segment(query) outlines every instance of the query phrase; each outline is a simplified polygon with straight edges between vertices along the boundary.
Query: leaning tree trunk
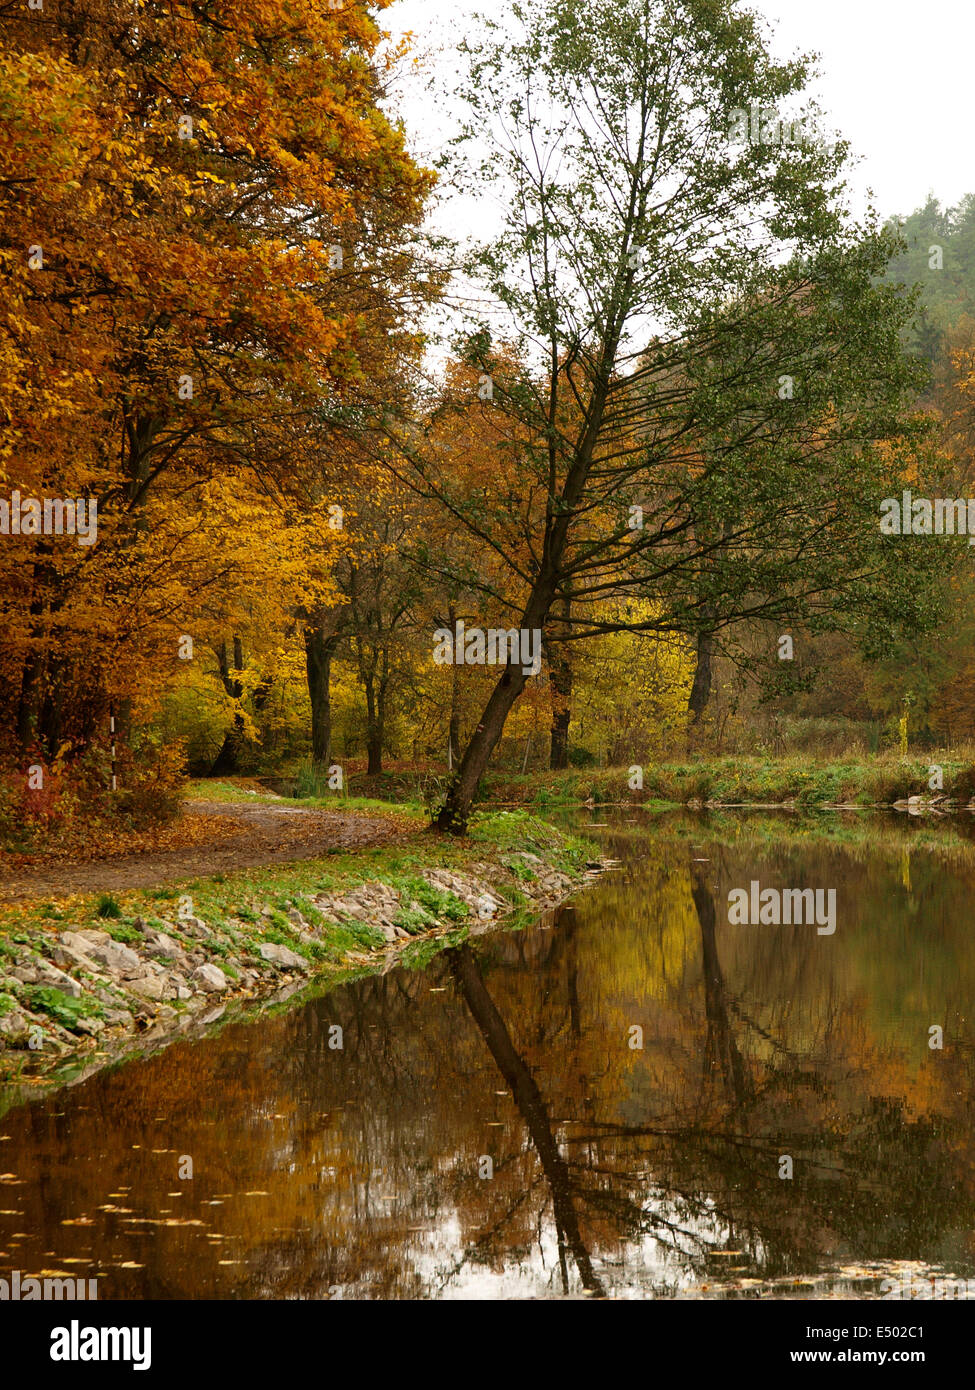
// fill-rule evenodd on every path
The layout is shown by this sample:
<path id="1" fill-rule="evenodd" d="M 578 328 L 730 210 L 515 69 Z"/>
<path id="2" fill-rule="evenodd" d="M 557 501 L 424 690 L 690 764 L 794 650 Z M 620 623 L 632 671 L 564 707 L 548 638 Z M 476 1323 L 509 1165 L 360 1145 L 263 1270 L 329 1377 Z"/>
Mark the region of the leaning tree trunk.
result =
<path id="1" fill-rule="evenodd" d="M 519 667 L 508 666 L 498 681 L 485 708 L 480 721 L 466 748 L 442 809 L 434 822 L 439 831 L 457 834 L 464 833 L 479 781 L 502 734 L 508 714 L 525 687 L 528 678 Z"/>
<path id="2" fill-rule="evenodd" d="M 527 601 L 520 625 L 522 631 L 544 631 L 561 580 L 570 518 L 581 499 L 602 424 L 609 387 L 610 369 L 605 367 L 590 405 L 588 425 L 564 486 L 557 515 L 550 516 L 547 523 L 542 565 Z M 445 802 L 434 824 L 439 831 L 457 834 L 464 834 L 478 784 L 501 737 L 509 713 L 525 687 L 528 678 L 521 667 L 509 665 L 495 686 L 449 788 Z M 614 330 L 605 341 L 602 354 L 604 365 L 614 362 L 619 333 Z"/>

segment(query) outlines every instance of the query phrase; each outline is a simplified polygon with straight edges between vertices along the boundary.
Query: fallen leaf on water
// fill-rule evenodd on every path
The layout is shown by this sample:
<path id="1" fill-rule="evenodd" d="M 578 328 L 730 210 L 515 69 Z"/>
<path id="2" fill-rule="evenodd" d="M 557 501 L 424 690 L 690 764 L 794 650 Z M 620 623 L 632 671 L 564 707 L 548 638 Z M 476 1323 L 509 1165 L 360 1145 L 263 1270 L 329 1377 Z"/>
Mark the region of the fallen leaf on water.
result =
<path id="1" fill-rule="evenodd" d="M 170 1217 L 166 1219 L 156 1218 L 148 1218 L 126 1217 L 126 1224 L 156 1224 L 164 1226 L 204 1226 L 204 1221 L 197 1219 L 182 1219 Z"/>

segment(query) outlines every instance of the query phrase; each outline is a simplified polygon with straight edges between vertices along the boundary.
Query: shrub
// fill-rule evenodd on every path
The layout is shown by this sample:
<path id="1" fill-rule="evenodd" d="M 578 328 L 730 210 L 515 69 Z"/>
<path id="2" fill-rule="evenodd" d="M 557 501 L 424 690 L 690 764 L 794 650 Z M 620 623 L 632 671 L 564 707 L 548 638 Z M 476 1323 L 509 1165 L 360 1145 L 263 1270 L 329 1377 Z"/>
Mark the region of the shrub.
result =
<path id="1" fill-rule="evenodd" d="M 138 744 L 130 765 L 124 772 L 125 780 L 115 799 L 115 806 L 137 830 L 169 822 L 178 815 L 185 781 L 185 758 L 182 744 L 172 744 L 161 747 L 146 739 Z"/>
<path id="2" fill-rule="evenodd" d="M 568 761 L 570 766 L 577 768 L 590 768 L 598 765 L 598 756 L 586 748 L 582 747 L 570 746 L 568 753 Z"/>

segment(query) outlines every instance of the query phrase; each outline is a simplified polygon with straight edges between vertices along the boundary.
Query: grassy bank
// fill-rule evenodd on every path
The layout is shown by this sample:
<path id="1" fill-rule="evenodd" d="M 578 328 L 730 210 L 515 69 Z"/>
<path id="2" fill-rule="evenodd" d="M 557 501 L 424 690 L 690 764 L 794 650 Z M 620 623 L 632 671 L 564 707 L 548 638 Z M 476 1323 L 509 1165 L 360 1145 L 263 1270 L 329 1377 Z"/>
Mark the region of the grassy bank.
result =
<path id="1" fill-rule="evenodd" d="M 975 795 L 975 763 L 970 754 L 933 753 L 905 758 L 893 752 L 818 758 L 807 754 L 778 757 L 696 755 L 685 760 L 642 765 L 642 789 L 630 789 L 630 767 L 571 769 L 563 772 L 535 771 L 524 774 L 490 770 L 481 781 L 479 804 L 524 806 L 544 811 L 546 807 L 592 803 L 599 805 L 652 803 L 675 806 L 691 803 L 735 805 L 833 805 L 888 806 L 912 796 L 941 796 L 966 805 Z M 364 773 L 349 775 L 347 790 L 302 797 L 299 804 L 364 811 L 395 803 L 420 815 L 424 805 L 446 785 L 447 776 L 399 770 L 368 778 Z M 199 799 L 239 798 L 239 787 L 202 781 L 192 784 L 191 795 Z M 932 764 L 942 769 L 942 788 L 930 787 Z M 282 780 L 282 787 L 302 789 L 295 778 Z"/>
<path id="2" fill-rule="evenodd" d="M 776 759 L 756 757 L 703 757 L 642 768 L 643 789 L 631 790 L 629 768 L 588 769 L 524 776 L 493 774 L 484 779 L 484 792 L 488 801 L 531 806 L 536 808 L 590 802 L 597 805 L 657 803 L 682 806 L 691 803 L 734 805 L 835 805 L 888 806 L 912 796 L 934 797 L 938 794 L 965 805 L 975 794 L 975 763 L 946 755 L 903 759 L 890 753 L 877 756 L 818 761 L 807 756 Z M 931 765 L 936 763 L 943 769 L 941 791 L 930 789 Z"/>
<path id="3" fill-rule="evenodd" d="M 522 811 L 477 816 L 467 840 L 457 841 L 426 834 L 419 814 L 415 833 L 388 846 L 198 879 L 165 887 L 96 896 L 4 904 L 0 910 L 0 1080 L 60 1080 L 171 1035 L 218 1005 L 245 1003 L 315 981 L 318 985 L 387 968 L 392 955 L 418 965 L 434 951 L 498 920 L 514 925 L 563 899 L 582 878 L 594 848 Z"/>

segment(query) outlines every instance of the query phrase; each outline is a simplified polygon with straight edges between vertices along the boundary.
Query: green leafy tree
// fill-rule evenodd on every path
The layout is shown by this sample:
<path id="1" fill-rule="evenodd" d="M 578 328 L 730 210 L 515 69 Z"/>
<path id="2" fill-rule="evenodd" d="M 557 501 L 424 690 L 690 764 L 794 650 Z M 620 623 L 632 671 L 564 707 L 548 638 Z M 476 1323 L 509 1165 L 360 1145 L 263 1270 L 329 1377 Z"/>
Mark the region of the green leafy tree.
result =
<path id="1" fill-rule="evenodd" d="M 469 64 L 462 92 L 469 116 L 456 148 L 475 188 L 504 192 L 500 233 L 472 252 L 466 269 L 481 282 L 500 326 L 472 324 L 465 355 L 490 383 L 490 398 L 441 398 L 437 409 L 493 409 L 505 423 L 509 447 L 499 455 L 501 509 L 426 445 L 420 431 L 386 413 L 383 443 L 394 443 L 400 476 L 447 508 L 469 540 L 464 580 L 492 611 L 502 602 L 522 629 L 543 631 L 546 648 L 622 630 L 693 634 L 746 619 L 824 616 L 842 590 L 848 610 L 923 621 L 931 601 L 924 580 L 941 550 L 927 548 L 907 581 L 879 529 L 879 501 L 916 457 L 924 432 L 909 410 L 919 378 L 899 346 L 911 300 L 877 281 L 896 243 L 890 230 L 850 224 L 838 184 L 847 148 L 795 130 L 809 63 L 773 61 L 759 19 L 733 0 L 528 0 L 512 8 L 516 33 L 484 19 L 482 37 L 463 46 Z M 530 675 L 510 660 L 493 688 L 452 780 L 437 827 L 462 833 L 481 777 Z"/>

